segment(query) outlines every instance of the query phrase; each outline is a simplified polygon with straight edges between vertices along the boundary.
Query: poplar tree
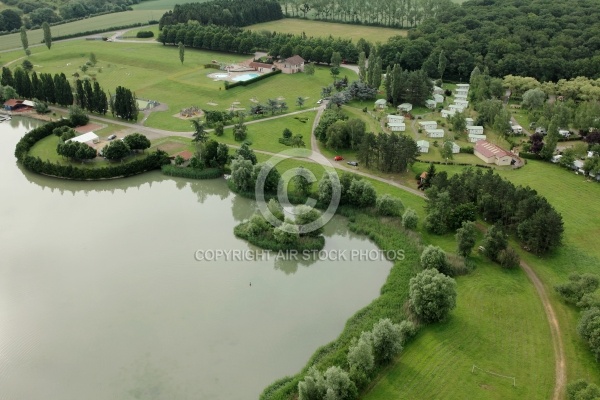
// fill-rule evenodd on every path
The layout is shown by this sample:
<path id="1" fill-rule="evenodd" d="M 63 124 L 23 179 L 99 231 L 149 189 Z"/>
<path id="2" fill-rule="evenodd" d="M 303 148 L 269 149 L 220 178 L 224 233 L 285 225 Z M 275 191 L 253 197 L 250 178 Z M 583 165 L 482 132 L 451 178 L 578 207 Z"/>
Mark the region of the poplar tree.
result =
<path id="1" fill-rule="evenodd" d="M 51 33 L 50 26 L 47 21 L 42 24 L 42 25 L 44 40 L 45 43 L 48 49 L 50 49 L 52 44 L 52 38 Z"/>

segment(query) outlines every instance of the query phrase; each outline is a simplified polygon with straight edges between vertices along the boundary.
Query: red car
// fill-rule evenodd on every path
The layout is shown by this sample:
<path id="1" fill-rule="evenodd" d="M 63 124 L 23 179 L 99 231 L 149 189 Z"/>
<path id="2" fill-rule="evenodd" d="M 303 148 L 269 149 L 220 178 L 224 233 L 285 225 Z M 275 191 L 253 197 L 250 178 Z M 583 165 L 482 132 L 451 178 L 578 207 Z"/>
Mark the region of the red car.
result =
<path id="1" fill-rule="evenodd" d="M 338 155 L 339 156 L 335 156 L 334 159 L 334 161 L 342 161 L 343 159 L 343 157 Z"/>

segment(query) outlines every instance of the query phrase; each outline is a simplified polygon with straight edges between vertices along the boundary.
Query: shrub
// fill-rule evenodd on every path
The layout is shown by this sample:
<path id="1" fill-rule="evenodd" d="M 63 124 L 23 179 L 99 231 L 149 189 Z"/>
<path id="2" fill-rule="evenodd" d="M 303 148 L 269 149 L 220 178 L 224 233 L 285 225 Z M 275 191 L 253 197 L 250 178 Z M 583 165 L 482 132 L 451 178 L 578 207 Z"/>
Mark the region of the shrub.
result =
<path id="1" fill-rule="evenodd" d="M 438 271 L 448 275 L 449 264 L 447 256 L 444 250 L 437 246 L 429 245 L 423 250 L 420 258 L 421 266 L 425 269 L 435 269 Z"/>
<path id="2" fill-rule="evenodd" d="M 576 305 L 580 302 L 585 295 L 595 292 L 599 286 L 600 280 L 598 275 L 588 273 L 584 274 L 573 273 L 569 277 L 569 282 L 567 283 L 555 286 L 555 290 L 569 303 Z"/>
<path id="3" fill-rule="evenodd" d="M 503 268 L 510 269 L 518 268 L 520 264 L 520 258 L 517 252 L 509 247 L 500 251 L 498 255 L 498 261 Z"/>
<path id="4" fill-rule="evenodd" d="M 418 330 L 417 326 L 412 322 L 408 320 L 404 320 L 400 322 L 399 327 L 402 339 L 402 344 L 404 344 L 416 334 Z"/>
<path id="5" fill-rule="evenodd" d="M 137 38 L 149 38 L 154 37 L 154 32 L 152 31 L 138 31 L 136 35 Z"/>
<path id="6" fill-rule="evenodd" d="M 381 365 L 389 363 L 396 355 L 402 351 L 402 333 L 398 324 L 393 324 L 390 319 L 386 318 L 387 319 L 380 319 L 373 327 L 372 334 L 373 348 L 375 360 Z"/>
<path id="7" fill-rule="evenodd" d="M 410 279 L 410 284 L 409 295 L 411 308 L 420 319 L 425 322 L 436 322 L 444 320 L 452 309 L 456 307 L 456 282 L 451 278 L 433 269 L 428 269 L 421 272 L 415 277 Z"/>
<path id="8" fill-rule="evenodd" d="M 407 208 L 402 217 L 402 224 L 404 228 L 413 230 L 417 228 L 418 222 L 418 216 L 415 210 L 411 209 L 412 208 Z"/>
<path id="9" fill-rule="evenodd" d="M 376 210 L 379 215 L 384 216 L 400 216 L 404 208 L 404 206 L 401 200 L 392 196 L 388 194 L 386 194 L 377 197 L 376 202 Z"/>
<path id="10" fill-rule="evenodd" d="M 582 338 L 586 341 L 597 361 L 600 361 L 600 308 L 593 308 L 588 310 L 584 311 L 577 327 L 578 332 Z"/>

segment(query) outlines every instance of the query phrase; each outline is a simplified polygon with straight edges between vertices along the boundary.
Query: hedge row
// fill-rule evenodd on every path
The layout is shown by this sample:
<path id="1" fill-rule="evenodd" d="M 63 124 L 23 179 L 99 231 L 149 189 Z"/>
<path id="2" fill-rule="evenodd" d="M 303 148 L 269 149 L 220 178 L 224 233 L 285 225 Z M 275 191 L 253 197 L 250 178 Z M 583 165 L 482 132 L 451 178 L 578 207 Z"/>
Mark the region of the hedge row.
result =
<path id="1" fill-rule="evenodd" d="M 105 28 L 87 31 L 70 34 L 58 36 L 53 36 L 52 39 L 54 41 L 67 39 L 91 35 L 113 31 L 117 30 L 137 27 L 142 26 L 147 24 L 137 23 L 126 25 Z M 39 42 L 44 44 L 44 41 Z"/>
<path id="2" fill-rule="evenodd" d="M 542 160 L 542 159 L 538 154 L 527 152 L 520 152 L 519 155 L 520 158 L 527 159 L 538 160 Z"/>
<path id="3" fill-rule="evenodd" d="M 250 84 L 254 83 L 267 78 L 274 75 L 278 74 L 282 72 L 281 70 L 276 70 L 271 72 L 270 72 L 248 80 L 231 83 L 230 84 L 227 80 L 225 83 L 225 89 L 228 90 L 238 86 L 246 86 Z"/>
<path id="4" fill-rule="evenodd" d="M 107 179 L 134 175 L 151 170 L 160 168 L 164 164 L 170 163 L 167 153 L 158 150 L 141 159 L 130 162 L 96 169 L 88 168 L 81 168 L 71 165 L 63 165 L 55 164 L 49 161 L 43 161 L 38 157 L 29 156 L 28 152 L 34 145 L 38 141 L 51 135 L 54 129 L 59 127 L 68 126 L 73 127 L 69 119 L 63 119 L 58 121 L 48 123 L 32 130 L 25 134 L 19 141 L 16 146 L 14 154 L 18 161 L 22 163 L 24 167 L 33 172 L 46 175 L 69 179 L 84 180 L 90 180 Z"/>
<path id="5" fill-rule="evenodd" d="M 130 162 L 99 168 L 81 168 L 71 165 L 61 165 L 53 163 L 49 161 L 42 161 L 39 157 L 25 156 L 22 162 L 23 166 L 32 172 L 61 178 L 77 180 L 96 180 L 117 178 L 135 175 L 151 170 L 158 169 L 163 165 L 170 162 L 167 152 L 156 150 L 144 158 Z"/>
<path id="6" fill-rule="evenodd" d="M 206 168 L 202 170 L 186 167 L 180 167 L 170 164 L 162 165 L 161 169 L 164 174 L 169 176 L 180 177 L 191 179 L 214 179 L 219 178 L 223 176 L 223 171 L 219 168 Z"/>
<path id="7" fill-rule="evenodd" d="M 220 65 L 219 64 L 211 63 L 206 63 L 208 64 L 204 64 L 204 68 L 207 69 L 220 69 Z"/>
<path id="8" fill-rule="evenodd" d="M 154 37 L 154 32 L 152 31 L 138 31 L 136 35 L 137 38 L 149 38 Z"/>
<path id="9" fill-rule="evenodd" d="M 470 154 L 474 154 L 474 147 L 470 146 L 465 146 L 467 147 L 460 147 L 460 148 L 459 152 L 461 153 Z"/>
<path id="10" fill-rule="evenodd" d="M 578 135 L 572 135 L 568 137 L 562 137 L 558 138 L 558 140 L 559 142 L 574 141 L 582 140 L 583 138 L 582 136 Z"/>
<path id="11" fill-rule="evenodd" d="M 428 164 L 446 165 L 463 166 L 472 166 L 482 168 L 492 169 L 494 167 L 487 165 L 480 164 L 460 163 L 451 162 L 433 161 L 426 161 L 417 159 L 416 162 Z"/>

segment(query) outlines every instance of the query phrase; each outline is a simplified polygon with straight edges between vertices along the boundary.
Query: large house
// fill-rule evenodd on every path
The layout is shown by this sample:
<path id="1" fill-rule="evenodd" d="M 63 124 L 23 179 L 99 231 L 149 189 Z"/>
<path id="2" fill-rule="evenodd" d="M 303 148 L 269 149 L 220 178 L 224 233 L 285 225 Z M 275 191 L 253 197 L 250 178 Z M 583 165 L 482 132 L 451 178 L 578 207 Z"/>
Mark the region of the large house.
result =
<path id="1" fill-rule="evenodd" d="M 276 64 L 274 65 L 284 73 L 291 74 L 305 71 L 304 70 L 304 66 L 305 60 L 297 54 L 293 56 L 288 58 L 282 61 L 274 63 Z"/>
<path id="2" fill-rule="evenodd" d="M 5 102 L 4 102 L 3 106 L 4 110 L 9 111 L 26 111 L 32 109 L 35 105 L 34 101 L 26 100 L 10 99 Z"/>
<path id="3" fill-rule="evenodd" d="M 486 163 L 493 163 L 500 166 L 511 165 L 513 162 L 513 155 L 509 152 L 495 145 L 484 140 L 481 140 L 476 142 L 474 150 L 474 155 L 475 155 Z"/>

